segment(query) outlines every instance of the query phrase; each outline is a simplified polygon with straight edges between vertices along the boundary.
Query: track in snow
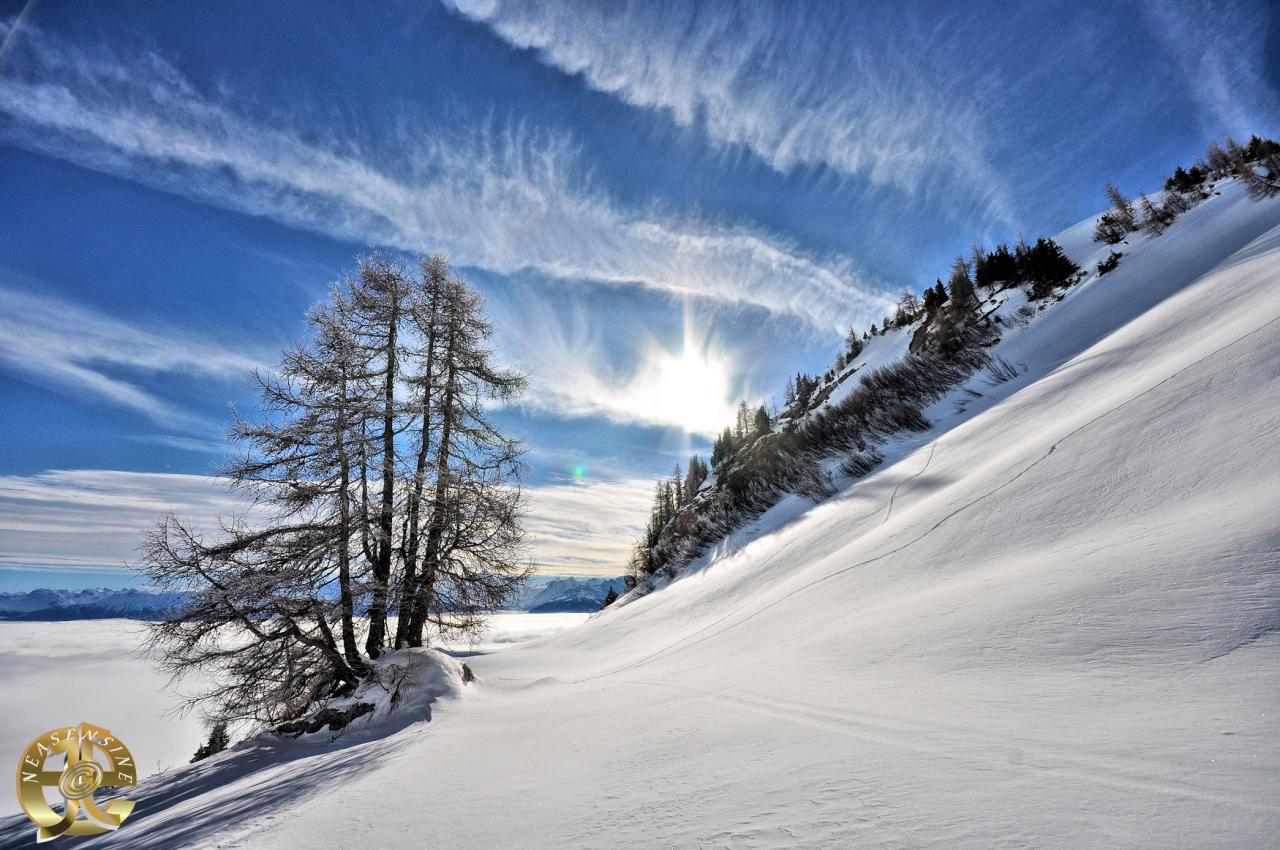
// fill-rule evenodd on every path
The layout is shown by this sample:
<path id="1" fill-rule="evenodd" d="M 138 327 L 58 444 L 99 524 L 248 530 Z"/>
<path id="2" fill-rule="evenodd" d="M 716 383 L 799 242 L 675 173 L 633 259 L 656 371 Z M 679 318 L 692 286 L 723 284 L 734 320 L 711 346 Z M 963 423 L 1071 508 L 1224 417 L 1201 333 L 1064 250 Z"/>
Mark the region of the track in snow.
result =
<path id="1" fill-rule="evenodd" d="M 742 618 L 721 628 L 715 629 L 749 606 L 750 600 L 739 604 L 724 615 L 698 630 L 642 658 L 612 670 L 569 682 L 576 684 L 597 680 L 638 668 L 726 633 L 790 599 L 836 577 L 902 552 L 928 537 L 952 519 L 1013 484 L 1047 459 L 1064 443 L 1114 413 L 1154 392 L 1167 383 L 1280 321 L 1278 316 L 1184 366 L 1153 385 L 1087 421 L 1051 444 L 1045 452 L 1007 480 L 950 512 L 911 540 L 871 557 L 826 574 L 786 593 Z"/>

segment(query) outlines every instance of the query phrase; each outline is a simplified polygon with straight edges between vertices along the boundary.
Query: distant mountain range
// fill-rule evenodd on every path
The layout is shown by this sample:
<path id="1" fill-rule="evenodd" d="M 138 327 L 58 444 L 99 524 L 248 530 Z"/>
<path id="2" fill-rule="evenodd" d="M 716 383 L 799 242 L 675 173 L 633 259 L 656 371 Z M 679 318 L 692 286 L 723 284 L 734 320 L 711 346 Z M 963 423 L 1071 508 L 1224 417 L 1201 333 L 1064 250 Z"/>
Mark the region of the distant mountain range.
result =
<path id="1" fill-rule="evenodd" d="M 182 594 L 143 587 L 123 589 L 104 588 L 77 590 L 43 588 L 24 592 L 0 593 L 0 621 L 50 621 L 125 618 L 144 620 L 160 619 L 170 607 L 181 601 Z M 561 576 L 557 577 L 538 576 L 531 580 L 521 595 L 507 610 L 538 613 L 591 612 L 599 609 L 610 588 L 622 595 L 623 577 L 609 578 Z"/>
<path id="2" fill-rule="evenodd" d="M 76 590 L 42 588 L 25 592 L 0 593 L 0 620 L 41 621 L 122 618 L 149 620 L 160 619 L 169 608 L 181 600 L 182 594 L 145 588 L 111 589 L 105 588 Z"/>
<path id="3" fill-rule="evenodd" d="M 599 610 L 611 587 L 620 597 L 624 591 L 624 577 L 607 578 L 565 576 L 561 577 L 536 577 L 531 581 L 518 601 L 511 606 L 512 610 L 521 610 L 533 613 L 590 612 Z"/>

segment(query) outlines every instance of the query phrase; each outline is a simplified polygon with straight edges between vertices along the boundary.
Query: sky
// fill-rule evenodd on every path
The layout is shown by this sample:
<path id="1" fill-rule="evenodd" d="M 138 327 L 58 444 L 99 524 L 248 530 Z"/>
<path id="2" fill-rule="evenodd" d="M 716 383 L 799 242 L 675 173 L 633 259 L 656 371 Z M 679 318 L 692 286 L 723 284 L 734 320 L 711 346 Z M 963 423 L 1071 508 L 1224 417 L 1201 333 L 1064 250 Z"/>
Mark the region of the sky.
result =
<path id="1" fill-rule="evenodd" d="M 530 392 L 497 415 L 505 429 L 529 441 L 530 557 L 543 573 L 618 575 L 647 512 L 655 478 L 707 446 L 739 402 L 774 404 L 789 374 L 826 368 L 848 329 L 881 320 L 904 288 L 920 291 L 970 245 L 1057 232 L 1100 209 L 1104 181 L 1151 191 L 1215 137 L 1280 134 L 1280 14 L 1266 2 L 1086 3 L 519 3 L 489 0 L 280 4 L 264 15 L 261 3 L 35 2 L 0 5 L 0 589 L 126 585 L 139 531 L 168 509 L 206 524 L 235 507 L 212 474 L 225 458 L 230 409 L 254 411 L 250 371 L 274 365 L 282 348 L 303 338 L 305 310 L 371 249 L 410 255 L 442 251 L 486 297 L 501 358 L 531 374 Z"/>

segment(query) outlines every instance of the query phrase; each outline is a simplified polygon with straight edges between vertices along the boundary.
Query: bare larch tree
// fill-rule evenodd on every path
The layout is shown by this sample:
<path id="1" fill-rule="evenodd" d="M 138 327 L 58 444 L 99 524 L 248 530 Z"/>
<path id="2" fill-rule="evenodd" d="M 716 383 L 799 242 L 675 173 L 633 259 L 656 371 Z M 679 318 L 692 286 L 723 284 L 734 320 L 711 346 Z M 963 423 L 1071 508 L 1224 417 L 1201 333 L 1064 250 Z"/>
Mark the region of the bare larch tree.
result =
<path id="1" fill-rule="evenodd" d="M 139 570 L 153 583 L 186 593 L 184 605 L 150 629 L 150 645 L 163 667 L 176 677 L 199 668 L 211 672 L 214 685 L 191 698 L 214 720 L 252 719 L 272 723 L 297 717 L 318 701 L 353 691 L 387 647 L 423 646 L 431 624 L 437 634 L 471 630 L 516 592 L 530 571 L 522 559 L 521 443 L 502 434 L 486 407 L 513 399 L 525 386 L 524 376 L 497 366 L 482 298 L 438 256 L 419 260 L 417 276 L 405 265 L 377 255 L 359 260 L 358 274 L 333 289 L 328 302 L 309 312 L 309 341 L 286 352 L 276 375 L 257 375 L 262 416 L 252 421 L 237 417 L 231 433 L 245 451 L 222 471 L 231 487 L 247 495 L 246 510 L 206 535 L 170 515 L 146 535 Z M 389 639 L 389 614 L 398 613 L 393 641 Z"/>

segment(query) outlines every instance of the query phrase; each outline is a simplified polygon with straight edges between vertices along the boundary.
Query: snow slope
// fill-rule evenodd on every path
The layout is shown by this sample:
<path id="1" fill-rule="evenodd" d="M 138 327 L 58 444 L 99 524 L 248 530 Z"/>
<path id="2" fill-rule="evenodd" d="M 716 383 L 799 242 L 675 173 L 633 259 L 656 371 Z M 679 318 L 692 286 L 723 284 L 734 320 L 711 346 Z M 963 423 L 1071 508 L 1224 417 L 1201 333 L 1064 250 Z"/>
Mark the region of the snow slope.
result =
<path id="1" fill-rule="evenodd" d="M 252 747 L 139 788 L 137 812 L 118 837 L 132 847 L 568 846 L 1264 847 L 1280 835 L 1280 276 L 1280 199 L 1253 204 L 1229 184 L 1157 239 L 1135 239 L 1115 272 L 1076 287 L 1029 326 L 1008 332 L 998 351 L 1022 373 L 1003 384 L 979 376 L 930 411 L 935 430 L 893 445 L 881 469 L 806 511 L 787 500 L 667 587 L 556 636 L 468 662 L 480 680 L 390 736 L 273 760 Z M 1095 248 L 1069 230 L 1062 242 L 1083 266 Z M 29 841 L 27 824 L 12 818 L 0 824 L 5 842 Z"/>

